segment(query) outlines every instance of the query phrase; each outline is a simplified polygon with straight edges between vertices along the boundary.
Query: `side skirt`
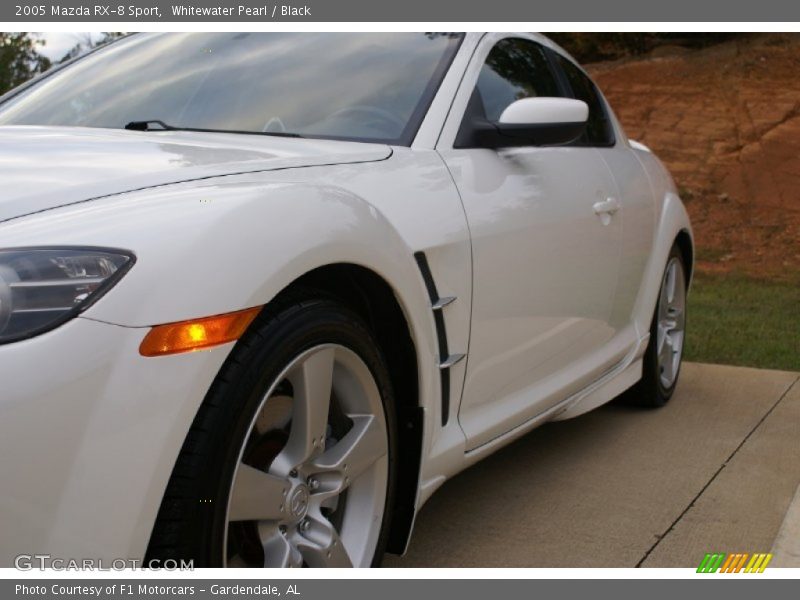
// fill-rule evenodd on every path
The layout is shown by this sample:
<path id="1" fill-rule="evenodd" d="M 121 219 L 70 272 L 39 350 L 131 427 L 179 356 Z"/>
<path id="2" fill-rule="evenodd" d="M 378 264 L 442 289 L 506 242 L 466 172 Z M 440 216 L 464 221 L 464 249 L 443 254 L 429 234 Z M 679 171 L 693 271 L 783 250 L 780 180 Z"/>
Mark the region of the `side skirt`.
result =
<path id="1" fill-rule="evenodd" d="M 464 468 L 471 465 L 544 423 L 549 421 L 564 420 L 578 416 L 610 401 L 636 383 L 641 377 L 643 365 L 642 358 L 649 339 L 649 334 L 639 340 L 638 344 L 614 367 L 593 383 L 565 400 L 505 433 L 476 448 L 466 452 Z"/>

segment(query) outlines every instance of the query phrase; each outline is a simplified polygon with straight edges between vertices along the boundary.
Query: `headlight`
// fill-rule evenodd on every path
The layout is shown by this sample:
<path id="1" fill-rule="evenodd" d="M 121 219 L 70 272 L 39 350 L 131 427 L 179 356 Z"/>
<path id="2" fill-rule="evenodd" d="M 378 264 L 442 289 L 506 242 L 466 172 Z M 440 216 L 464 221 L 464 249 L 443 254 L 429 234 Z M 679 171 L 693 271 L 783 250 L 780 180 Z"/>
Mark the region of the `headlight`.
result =
<path id="1" fill-rule="evenodd" d="M 113 285 L 132 266 L 134 259 L 133 255 L 124 251 L 98 248 L 28 248 L 0 250 L 0 344 L 27 338 L 58 326 L 86 309 Z"/>

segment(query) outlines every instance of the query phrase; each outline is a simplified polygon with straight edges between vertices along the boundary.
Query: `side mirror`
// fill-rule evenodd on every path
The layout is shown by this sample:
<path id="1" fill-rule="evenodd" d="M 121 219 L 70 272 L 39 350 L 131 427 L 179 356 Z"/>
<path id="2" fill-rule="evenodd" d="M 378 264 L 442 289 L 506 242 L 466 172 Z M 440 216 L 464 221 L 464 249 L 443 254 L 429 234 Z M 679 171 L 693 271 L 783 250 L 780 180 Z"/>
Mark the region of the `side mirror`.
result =
<path id="1" fill-rule="evenodd" d="M 505 109 L 496 124 L 483 119 L 474 119 L 460 131 L 457 147 L 475 147 L 496 148 L 516 146 L 535 146 L 567 144 L 579 138 L 586 128 L 589 112 L 588 105 L 581 100 L 553 97 L 536 97 L 517 100 Z"/>

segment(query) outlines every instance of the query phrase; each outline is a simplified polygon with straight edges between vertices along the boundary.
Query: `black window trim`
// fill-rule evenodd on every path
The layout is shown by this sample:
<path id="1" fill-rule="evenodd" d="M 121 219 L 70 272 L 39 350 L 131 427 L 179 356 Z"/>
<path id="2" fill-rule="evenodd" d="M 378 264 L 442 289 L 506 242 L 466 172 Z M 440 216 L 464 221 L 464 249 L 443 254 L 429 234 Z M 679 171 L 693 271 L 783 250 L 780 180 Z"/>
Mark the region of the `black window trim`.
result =
<path id="1" fill-rule="evenodd" d="M 566 82 L 566 78 L 556 64 L 550 53 L 553 52 L 549 47 L 533 39 L 512 34 L 503 36 L 495 40 L 481 61 L 480 68 L 484 65 L 494 49 L 501 43 L 508 40 L 524 41 L 537 47 L 541 50 L 546 65 L 555 81 L 560 97 L 569 98 L 573 97 L 571 89 Z M 477 90 L 478 80 L 476 80 L 465 107 L 453 142 L 453 149 L 472 147 L 467 142 L 464 134 L 465 128 L 465 123 L 476 116 L 474 112 L 475 106 L 473 96 Z M 522 145 L 519 147 L 544 147 L 532 144 L 528 145 Z M 572 143 L 551 147 L 571 147 Z"/>
<path id="2" fill-rule="evenodd" d="M 494 41 L 482 61 L 481 66 L 485 63 L 487 58 L 498 44 L 507 40 L 521 40 L 539 47 L 544 55 L 549 69 L 556 82 L 560 97 L 578 99 L 565 72 L 559 63 L 558 58 L 568 61 L 587 77 L 593 88 L 600 102 L 603 112 L 603 116 L 610 126 L 611 141 L 601 144 L 589 142 L 585 134 L 573 142 L 556 147 L 598 148 L 611 148 L 616 147 L 618 140 L 615 122 L 611 117 L 609 105 L 596 84 L 579 64 L 550 47 L 533 39 L 516 35 L 506 35 Z M 464 124 L 467 119 L 474 117 L 473 111 L 474 107 L 471 98 L 477 88 L 477 80 L 464 111 L 453 144 L 454 148 L 463 147 L 463 138 L 460 145 L 459 140 L 463 135 Z"/>
<path id="3" fill-rule="evenodd" d="M 569 147 L 584 147 L 611 148 L 617 145 L 617 138 L 616 127 L 614 121 L 611 117 L 608 103 L 596 84 L 583 68 L 568 57 L 548 47 L 544 47 L 546 55 L 551 67 L 554 71 L 559 82 L 560 86 L 564 88 L 565 97 L 577 99 L 577 95 L 571 85 L 567 76 L 559 63 L 558 58 L 568 61 L 576 67 L 579 71 L 585 75 L 591 84 L 600 102 L 602 109 L 604 118 L 610 126 L 611 138 L 609 142 L 600 144 L 596 143 L 590 143 L 585 134 L 578 139 L 566 146 Z"/>

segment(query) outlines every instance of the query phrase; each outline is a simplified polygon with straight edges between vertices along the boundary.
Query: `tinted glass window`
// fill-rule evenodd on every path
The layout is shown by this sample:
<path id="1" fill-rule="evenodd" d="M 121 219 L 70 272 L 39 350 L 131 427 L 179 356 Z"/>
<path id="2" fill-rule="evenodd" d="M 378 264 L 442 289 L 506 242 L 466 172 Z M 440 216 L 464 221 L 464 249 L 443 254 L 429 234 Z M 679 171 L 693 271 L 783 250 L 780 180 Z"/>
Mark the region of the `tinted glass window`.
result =
<path id="1" fill-rule="evenodd" d="M 133 121 L 158 120 L 175 127 L 252 132 L 296 133 L 304 136 L 409 143 L 461 40 L 461 35 L 433 33 L 310 33 L 139 34 L 113 44 L 48 77 L 0 107 L 0 124 L 42 125 L 120 128 Z"/>
<path id="2" fill-rule="evenodd" d="M 612 125 L 607 113 L 604 103 L 598 92 L 594 83 L 578 68 L 570 60 L 556 54 L 559 65 L 565 74 L 573 93 L 574 97 L 587 103 L 590 111 L 586 131 L 578 143 L 597 146 L 609 146 L 614 144 L 615 139 Z"/>
<path id="3" fill-rule="evenodd" d="M 507 38 L 499 42 L 491 51 L 480 73 L 476 88 L 480 96 L 487 119 L 495 123 L 504 110 L 513 102 L 520 99 L 539 96 L 546 97 L 562 96 L 543 49 L 537 44 L 528 40 Z"/>

